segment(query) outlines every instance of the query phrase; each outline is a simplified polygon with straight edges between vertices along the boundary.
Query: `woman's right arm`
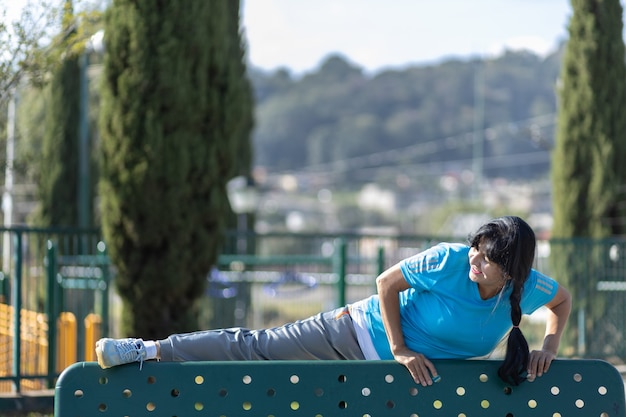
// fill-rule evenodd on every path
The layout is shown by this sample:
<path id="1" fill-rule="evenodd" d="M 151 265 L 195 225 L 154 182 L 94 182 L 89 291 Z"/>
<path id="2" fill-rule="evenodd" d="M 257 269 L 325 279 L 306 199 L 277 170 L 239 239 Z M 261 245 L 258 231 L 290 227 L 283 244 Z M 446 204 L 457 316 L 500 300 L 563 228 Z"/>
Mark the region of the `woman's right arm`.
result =
<path id="1" fill-rule="evenodd" d="M 405 341 L 401 325 L 400 315 L 399 294 L 410 287 L 403 275 L 398 263 L 381 274 L 376 280 L 382 318 L 391 350 L 395 360 L 406 367 L 416 382 L 424 386 L 433 384 L 431 376 L 436 376 L 437 372 L 433 364 L 422 354 L 412 351 L 405 345 Z"/>

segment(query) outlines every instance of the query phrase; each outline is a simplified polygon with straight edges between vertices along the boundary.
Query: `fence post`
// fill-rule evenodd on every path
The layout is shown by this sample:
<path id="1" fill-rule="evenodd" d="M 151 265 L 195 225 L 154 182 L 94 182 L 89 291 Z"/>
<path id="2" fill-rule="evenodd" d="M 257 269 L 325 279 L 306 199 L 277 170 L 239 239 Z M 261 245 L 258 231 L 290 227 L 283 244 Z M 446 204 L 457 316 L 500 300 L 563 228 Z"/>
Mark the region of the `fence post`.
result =
<path id="1" fill-rule="evenodd" d="M 8 304 L 10 298 L 9 297 L 9 274 L 6 274 L 2 271 L 0 271 L 0 301 Z M 9 232 L 4 232 L 7 233 Z M 7 268 L 9 267 L 4 267 Z"/>
<path id="2" fill-rule="evenodd" d="M 347 264 L 346 266 L 347 258 L 347 246 L 345 241 L 342 237 L 336 240 L 336 254 L 335 263 L 336 261 L 335 269 L 337 273 L 338 277 L 337 285 L 338 293 L 338 306 L 340 307 L 346 305 L 346 276 Z"/>
<path id="3" fill-rule="evenodd" d="M 48 293 L 46 309 L 46 313 L 48 317 L 48 371 L 47 373 L 49 377 L 47 381 L 48 388 L 54 387 L 54 377 L 56 370 L 57 332 L 56 319 L 57 315 L 56 312 L 58 307 L 56 305 L 57 295 L 56 268 L 56 246 L 48 239 L 47 244 L 46 268 L 47 266 L 47 293 Z"/>
<path id="4" fill-rule="evenodd" d="M 106 244 L 101 241 L 96 245 L 99 252 L 99 256 L 103 261 L 98 263 L 102 269 L 102 279 L 104 283 L 101 293 L 102 298 L 101 327 L 102 337 L 107 337 L 109 334 L 109 292 L 110 284 L 109 265 L 109 261 L 106 249 Z"/>
<path id="5" fill-rule="evenodd" d="M 384 247 L 381 243 L 378 248 L 377 259 L 377 276 L 383 273 L 385 269 L 385 254 Z"/>
<path id="6" fill-rule="evenodd" d="M 12 303 L 14 308 L 13 339 L 13 359 L 12 370 L 15 378 L 14 381 L 15 392 L 20 394 L 21 388 L 21 319 L 22 299 L 21 295 L 22 289 L 22 232 L 16 229 L 15 242 L 15 255 L 14 268 L 15 266 L 14 282 L 12 286 Z"/>

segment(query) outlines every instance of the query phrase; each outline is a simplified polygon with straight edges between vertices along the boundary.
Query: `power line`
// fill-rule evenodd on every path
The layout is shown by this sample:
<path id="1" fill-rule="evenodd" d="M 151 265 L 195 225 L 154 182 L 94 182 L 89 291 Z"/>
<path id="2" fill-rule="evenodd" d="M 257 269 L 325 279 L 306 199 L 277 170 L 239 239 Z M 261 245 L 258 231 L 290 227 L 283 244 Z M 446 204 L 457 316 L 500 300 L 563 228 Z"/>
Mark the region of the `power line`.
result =
<path id="1" fill-rule="evenodd" d="M 448 152 L 463 147 L 473 146 L 475 131 L 473 131 L 425 142 L 421 142 L 414 145 L 326 163 L 307 166 L 297 171 L 293 170 L 269 173 L 268 178 L 278 177 L 285 175 L 320 175 L 324 176 L 335 175 L 350 171 L 369 169 L 382 169 L 386 166 L 393 169 L 390 165 L 415 157 L 431 156 L 442 151 Z M 552 113 L 513 122 L 506 122 L 493 126 L 485 127 L 482 131 L 484 140 L 490 141 L 495 140 L 494 134 L 498 131 L 505 130 L 517 135 L 521 131 L 526 131 L 536 135 L 538 129 L 554 125 L 556 121 L 556 114 Z M 509 158 L 507 163 L 519 166 L 529 162 L 521 159 L 527 156 L 544 154 L 544 159 L 547 159 L 548 150 L 535 153 L 497 157 L 484 157 L 485 163 L 488 168 L 493 168 L 497 158 Z M 402 164 L 403 168 L 412 167 L 426 167 L 435 165 L 460 163 L 468 160 L 451 161 L 446 160 L 433 163 Z M 533 160 L 538 157 L 532 156 Z"/>

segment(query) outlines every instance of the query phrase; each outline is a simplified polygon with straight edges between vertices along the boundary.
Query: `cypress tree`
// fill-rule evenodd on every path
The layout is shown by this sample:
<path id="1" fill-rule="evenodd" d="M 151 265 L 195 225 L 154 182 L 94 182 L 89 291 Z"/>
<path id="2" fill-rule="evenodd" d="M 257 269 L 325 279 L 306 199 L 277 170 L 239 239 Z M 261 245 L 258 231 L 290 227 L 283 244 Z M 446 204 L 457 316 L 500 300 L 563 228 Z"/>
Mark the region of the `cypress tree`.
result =
<path id="1" fill-rule="evenodd" d="M 623 116 L 626 100 L 626 70 L 623 38 L 622 9 L 619 0 L 572 0 L 573 14 L 568 27 L 570 37 L 564 54 L 559 89 L 559 114 L 555 148 L 552 161 L 554 226 L 551 258 L 554 276 L 569 288 L 573 296 L 575 310 L 594 311 L 590 320 L 603 314 L 603 302 L 590 299 L 595 283 L 594 262 L 605 262 L 608 254 L 585 248 L 590 257 L 582 258 L 578 252 L 582 249 L 580 238 L 603 238 L 624 233 L 624 192 L 621 187 L 625 182 L 623 157 L 626 144 L 626 120 Z M 575 326 L 569 326 L 571 343 L 575 335 Z"/>
<path id="2" fill-rule="evenodd" d="M 175 333 L 197 329 L 197 299 L 202 296 L 207 275 L 219 252 L 226 218 L 231 213 L 226 194 L 226 181 L 243 170 L 241 155 L 249 152 L 249 126 L 238 122 L 251 119 L 251 104 L 244 92 L 249 89 L 243 68 L 238 9 L 230 9 L 232 0 L 156 2 L 149 0 L 114 0 L 107 13 L 105 27 L 105 54 L 100 126 L 102 138 L 102 161 L 100 175 L 100 191 L 103 231 L 111 258 L 117 268 L 116 284 L 124 306 L 123 332 L 139 337 L 158 338 Z"/>
<path id="3" fill-rule="evenodd" d="M 46 128 L 42 144 L 42 156 L 38 181 L 38 189 L 40 205 L 34 219 L 36 224 L 42 226 L 76 226 L 78 222 L 77 196 L 78 178 L 77 174 L 78 158 L 80 89 L 79 82 L 80 75 L 79 58 L 77 54 L 68 48 L 62 47 L 67 44 L 66 39 L 60 41 L 61 49 L 65 50 L 59 64 L 53 69 L 48 96 L 49 103 L 45 117 Z M 70 29 L 73 23 L 73 14 L 71 2 L 65 1 L 63 24 L 66 33 L 75 33 Z"/>

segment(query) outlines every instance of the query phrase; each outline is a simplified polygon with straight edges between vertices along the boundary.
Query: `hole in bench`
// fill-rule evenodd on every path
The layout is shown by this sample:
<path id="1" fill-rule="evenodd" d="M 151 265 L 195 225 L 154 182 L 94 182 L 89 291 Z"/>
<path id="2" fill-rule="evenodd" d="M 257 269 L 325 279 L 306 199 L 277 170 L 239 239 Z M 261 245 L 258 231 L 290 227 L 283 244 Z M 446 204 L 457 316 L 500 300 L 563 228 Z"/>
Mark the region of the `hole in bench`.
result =
<path id="1" fill-rule="evenodd" d="M 204 380 L 205 379 L 201 376 L 199 375 L 194 378 L 194 382 L 198 385 L 199 385 L 203 384 Z"/>
<path id="2" fill-rule="evenodd" d="M 395 407 L 395 403 L 391 400 L 388 400 L 386 403 L 387 408 L 389 409 L 393 409 Z"/>
<path id="3" fill-rule="evenodd" d="M 276 395 L 276 393 L 275 389 L 271 388 L 269 388 L 266 393 L 268 397 L 272 397 Z"/>
<path id="4" fill-rule="evenodd" d="M 290 382 L 293 384 L 297 384 L 299 381 L 299 376 L 294 374 L 290 378 Z"/>
<path id="5" fill-rule="evenodd" d="M 150 384 L 155 384 L 156 382 L 156 377 L 152 376 L 149 376 L 147 379 L 147 383 Z"/>
<path id="6" fill-rule="evenodd" d="M 409 388 L 409 395 L 411 396 L 415 396 L 417 395 L 419 391 L 418 392 L 418 388 L 414 387 L 410 387 L 412 388 Z"/>
<path id="7" fill-rule="evenodd" d="M 556 396 L 557 395 L 560 393 L 560 388 L 556 386 L 552 386 L 550 390 L 551 394 Z"/>
<path id="8" fill-rule="evenodd" d="M 577 399 L 575 402 L 576 407 L 580 409 L 582 409 L 584 406 L 585 405 L 583 400 L 581 399 Z"/>
<path id="9" fill-rule="evenodd" d="M 228 391 L 225 389 L 223 388 L 218 391 L 218 395 L 223 398 L 227 396 L 228 395 Z"/>
<path id="10" fill-rule="evenodd" d="M 251 383 L 252 381 L 252 377 L 249 375 L 244 375 L 242 379 L 242 382 L 247 385 Z"/>
<path id="11" fill-rule="evenodd" d="M 249 411 L 252 407 L 252 406 L 251 402 L 247 401 L 246 401 L 242 404 L 242 408 L 247 411 Z"/>
<path id="12" fill-rule="evenodd" d="M 175 388 L 171 390 L 171 396 L 174 397 L 178 397 L 180 395 L 180 391 L 177 389 Z"/>
<path id="13" fill-rule="evenodd" d="M 577 382 L 581 382 L 582 380 L 582 375 L 578 373 L 575 373 L 573 376 L 574 381 Z"/>
<path id="14" fill-rule="evenodd" d="M 433 403 L 433 407 L 436 409 L 441 409 L 443 406 L 443 404 L 441 400 L 435 400 Z"/>
<path id="15" fill-rule="evenodd" d="M 122 396 L 125 398 L 130 398 L 132 395 L 132 391 L 129 389 L 124 389 L 122 392 Z"/>
<path id="16" fill-rule="evenodd" d="M 98 406 L 98 410 L 101 412 L 105 412 L 107 409 L 108 408 L 106 404 L 102 403 L 101 402 Z"/>
<path id="17" fill-rule="evenodd" d="M 345 375 L 339 375 L 338 377 L 338 381 L 341 383 L 345 383 L 347 380 L 347 376 Z"/>
<path id="18" fill-rule="evenodd" d="M 537 401 L 533 399 L 530 399 L 527 404 L 529 408 L 533 409 L 537 407 Z"/>
<path id="19" fill-rule="evenodd" d="M 456 394 L 459 396 L 461 396 L 465 395 L 466 391 L 464 387 L 459 386 L 456 390 Z"/>
<path id="20" fill-rule="evenodd" d="M 317 397 L 322 397 L 324 394 L 324 390 L 321 388 L 316 388 L 314 391 L 314 395 Z"/>
<path id="21" fill-rule="evenodd" d="M 293 410 L 298 410 L 300 406 L 298 402 L 296 401 L 292 401 L 290 405 L 290 408 Z"/>
<path id="22" fill-rule="evenodd" d="M 608 390 L 606 387 L 602 386 L 601 385 L 598 389 L 598 393 L 603 396 L 607 394 Z"/>
<path id="23" fill-rule="evenodd" d="M 203 403 L 199 402 L 195 402 L 194 405 L 194 409 L 197 411 L 202 411 L 204 407 Z"/>
<path id="24" fill-rule="evenodd" d="M 503 391 L 505 395 L 510 395 L 512 392 L 512 388 L 509 386 L 508 386 L 504 388 Z"/>
<path id="25" fill-rule="evenodd" d="M 488 382 L 489 379 L 487 375 L 485 374 L 480 374 L 479 379 L 482 383 Z"/>
<path id="26" fill-rule="evenodd" d="M 338 407 L 341 409 L 346 409 L 348 406 L 347 402 L 342 400 L 338 403 Z"/>
<path id="27" fill-rule="evenodd" d="M 394 376 L 390 374 L 387 374 L 384 379 L 388 383 L 392 383 L 394 380 Z"/>
<path id="28" fill-rule="evenodd" d="M 361 391 L 362 396 L 368 397 L 371 393 L 371 390 L 367 387 L 363 387 Z"/>
<path id="29" fill-rule="evenodd" d="M 484 410 L 485 409 L 489 408 L 490 404 L 488 400 L 482 400 L 481 402 L 481 406 Z"/>
<path id="30" fill-rule="evenodd" d="M 106 377 L 100 377 L 98 381 L 100 383 L 98 384 L 104 385 L 108 383 L 108 378 Z"/>
<path id="31" fill-rule="evenodd" d="M 82 398 L 84 394 L 84 392 L 83 391 L 79 389 L 80 390 L 75 390 L 74 393 L 74 397 L 78 398 Z"/>

